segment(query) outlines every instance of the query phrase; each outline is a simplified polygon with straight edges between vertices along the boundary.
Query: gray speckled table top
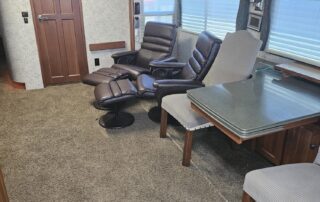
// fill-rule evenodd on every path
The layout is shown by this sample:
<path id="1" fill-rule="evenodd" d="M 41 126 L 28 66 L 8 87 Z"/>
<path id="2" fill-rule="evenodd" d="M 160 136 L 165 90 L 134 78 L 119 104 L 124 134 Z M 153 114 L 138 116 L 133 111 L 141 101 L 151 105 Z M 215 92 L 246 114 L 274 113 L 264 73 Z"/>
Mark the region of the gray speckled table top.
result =
<path id="1" fill-rule="evenodd" d="M 228 129 L 243 139 L 247 139 L 267 133 L 274 132 L 282 130 L 284 125 L 309 118 L 320 116 L 320 87 L 319 85 L 293 78 L 284 78 L 277 72 L 269 68 L 257 71 L 253 79 L 232 83 L 211 86 L 188 91 L 188 96 L 191 102 Z"/>

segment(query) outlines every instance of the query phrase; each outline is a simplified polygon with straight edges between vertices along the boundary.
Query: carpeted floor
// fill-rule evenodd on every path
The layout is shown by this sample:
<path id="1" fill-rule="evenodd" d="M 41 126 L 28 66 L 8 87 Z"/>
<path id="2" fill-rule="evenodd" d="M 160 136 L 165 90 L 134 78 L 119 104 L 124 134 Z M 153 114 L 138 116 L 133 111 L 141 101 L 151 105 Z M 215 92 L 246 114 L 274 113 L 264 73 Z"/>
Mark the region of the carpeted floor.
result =
<path id="1" fill-rule="evenodd" d="M 45 89 L 31 91 L 15 90 L 0 81 L 0 166 L 4 174 L 10 201 L 32 202 L 41 201 L 210 201 L 241 201 L 242 185 L 245 173 L 253 169 L 271 166 L 267 162 L 257 155 L 238 146 L 234 149 L 230 148 L 229 140 L 215 129 L 199 131 L 195 136 L 193 155 L 193 164 L 189 169 L 181 166 L 183 135 L 184 131 L 181 127 L 169 128 L 170 139 L 159 139 L 159 126 L 148 119 L 146 111 L 155 103 L 148 101 L 135 101 L 127 104 L 126 110 L 134 114 L 136 120 L 133 126 L 119 130 L 106 130 L 98 126 L 97 118 L 106 112 L 96 110 L 90 104 L 93 98 L 93 88 L 82 84 L 75 84 L 49 87 Z"/>

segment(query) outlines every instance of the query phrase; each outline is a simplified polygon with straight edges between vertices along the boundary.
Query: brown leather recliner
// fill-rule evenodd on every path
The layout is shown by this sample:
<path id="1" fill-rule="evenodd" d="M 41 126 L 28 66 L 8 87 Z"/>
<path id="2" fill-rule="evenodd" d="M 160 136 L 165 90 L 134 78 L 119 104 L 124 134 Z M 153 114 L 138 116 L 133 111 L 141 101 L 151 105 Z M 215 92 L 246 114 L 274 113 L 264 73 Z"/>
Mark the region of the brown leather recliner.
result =
<path id="1" fill-rule="evenodd" d="M 149 74 L 150 72 L 149 66 L 150 62 L 155 61 L 159 61 L 163 60 L 168 61 L 175 61 L 175 59 L 170 57 L 172 53 L 175 43 L 176 39 L 176 25 L 156 22 L 148 22 L 145 27 L 144 37 L 141 45 L 141 49 L 137 51 L 129 51 L 117 53 L 112 55 L 115 64 L 110 68 L 102 68 L 90 74 L 86 75 L 83 79 L 83 83 L 96 86 L 101 83 L 108 83 L 111 81 L 128 78 L 135 80 L 141 73 Z"/>
<path id="2" fill-rule="evenodd" d="M 161 62 L 159 61 L 150 63 L 153 76 L 145 74 L 138 76 L 137 83 L 137 90 L 131 81 L 127 79 L 113 81 L 109 83 L 104 83 L 95 87 L 95 95 L 97 104 L 102 107 L 114 105 L 112 111 L 100 118 L 99 122 L 102 127 L 109 128 L 120 128 L 128 126 L 132 124 L 135 118 L 129 113 L 119 111 L 119 103 L 137 97 L 154 97 L 157 90 L 157 86 L 161 84 L 162 90 L 165 85 L 167 85 L 166 91 L 170 92 L 174 92 L 182 88 L 186 88 L 190 89 L 190 86 L 197 86 L 202 85 L 201 81 L 202 81 L 210 69 L 218 53 L 222 41 L 209 33 L 210 32 L 202 32 L 199 36 L 195 49 L 188 63 L 168 62 Z M 156 77 L 170 78 L 166 80 L 157 80 Z"/>
<path id="3" fill-rule="evenodd" d="M 137 77 L 137 87 L 139 96 L 144 97 L 154 97 L 156 93 L 159 82 L 163 86 L 167 84 L 168 88 L 167 91 L 174 91 L 184 85 L 190 85 L 196 83 L 200 83 L 204 78 L 210 69 L 217 55 L 221 45 L 222 41 L 214 36 L 210 33 L 204 30 L 199 36 L 197 41 L 196 46 L 192 54 L 187 63 L 172 62 L 160 61 L 155 61 L 150 64 L 150 68 L 152 69 L 152 75 L 143 74 Z M 166 78 L 168 79 L 161 79 Z"/>

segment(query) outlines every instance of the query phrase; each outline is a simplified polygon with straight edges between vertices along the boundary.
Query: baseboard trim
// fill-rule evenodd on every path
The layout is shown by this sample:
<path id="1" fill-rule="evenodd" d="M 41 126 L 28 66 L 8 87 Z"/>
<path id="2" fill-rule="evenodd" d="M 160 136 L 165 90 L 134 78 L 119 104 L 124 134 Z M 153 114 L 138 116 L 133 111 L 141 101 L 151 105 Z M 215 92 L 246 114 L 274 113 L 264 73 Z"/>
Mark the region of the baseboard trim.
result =
<path id="1" fill-rule="evenodd" d="M 9 71 L 6 71 L 5 74 L 5 79 L 7 83 L 8 84 L 14 88 L 17 89 L 21 89 L 26 90 L 26 88 L 25 83 L 23 83 L 17 82 L 12 79 L 10 74 Z"/>

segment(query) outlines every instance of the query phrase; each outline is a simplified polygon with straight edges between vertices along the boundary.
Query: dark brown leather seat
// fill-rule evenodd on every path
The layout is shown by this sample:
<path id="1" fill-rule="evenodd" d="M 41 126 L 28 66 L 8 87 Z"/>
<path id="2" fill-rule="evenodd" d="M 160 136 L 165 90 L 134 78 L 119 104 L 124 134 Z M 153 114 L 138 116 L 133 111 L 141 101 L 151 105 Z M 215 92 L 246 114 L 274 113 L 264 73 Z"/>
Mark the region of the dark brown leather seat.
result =
<path id="1" fill-rule="evenodd" d="M 150 74 L 149 63 L 153 61 L 159 61 L 167 59 L 171 56 L 175 44 L 176 38 L 176 26 L 172 24 L 168 24 L 155 22 L 148 22 L 145 27 L 144 38 L 139 51 L 129 51 L 118 53 L 112 55 L 115 64 L 110 68 L 103 68 L 90 74 L 86 75 L 83 79 L 83 83 L 91 85 L 97 85 L 101 83 L 109 83 L 110 81 L 127 78 L 133 79 L 135 80 L 142 73 L 146 74 Z"/>
<path id="2" fill-rule="evenodd" d="M 134 119 L 131 114 L 124 114 L 124 112 L 119 113 L 119 103 L 138 96 L 141 97 L 154 97 L 157 90 L 157 85 L 161 84 L 171 86 L 167 89 L 170 90 L 175 91 L 183 85 L 188 86 L 197 84 L 199 85 L 208 72 L 216 57 L 220 48 L 221 40 L 212 35 L 208 32 L 202 32 L 199 36 L 195 49 L 187 64 L 183 63 L 173 62 L 153 61 L 150 66 L 154 76 L 143 74 L 139 75 L 137 81 L 137 90 L 131 81 L 127 79 L 122 80 L 112 81 L 110 83 L 100 84 L 95 88 L 95 95 L 97 104 L 103 107 L 109 105 L 115 104 L 113 111 L 100 118 L 99 122 L 102 127 L 111 128 L 121 128 L 132 124 Z M 167 80 L 155 80 L 158 77 L 172 78 Z M 177 85 L 176 89 L 174 85 Z"/>
<path id="3" fill-rule="evenodd" d="M 205 31 L 200 34 L 197 41 L 196 46 L 194 50 L 192 55 L 187 63 L 166 62 L 158 61 L 154 62 L 150 65 L 153 70 L 153 75 L 149 75 L 143 74 L 137 77 L 137 84 L 138 94 L 143 97 L 154 97 L 157 90 L 157 84 L 160 83 L 163 85 L 167 84 L 168 86 L 170 83 L 170 88 L 168 88 L 168 91 L 174 91 L 176 83 L 176 88 L 181 88 L 181 85 L 189 85 L 193 83 L 201 83 L 211 67 L 217 55 L 221 45 L 222 41 L 208 32 Z M 156 79 L 158 74 L 167 76 L 160 76 L 166 78 L 171 78 L 166 80 L 160 79 Z"/>
<path id="4" fill-rule="evenodd" d="M 99 119 L 99 123 L 102 127 L 107 128 L 122 128 L 130 125 L 134 122 L 134 118 L 131 114 L 124 112 L 119 112 L 119 104 L 122 102 L 136 97 L 137 91 L 135 87 L 131 81 L 127 79 L 112 81 L 109 83 L 103 83 L 96 86 L 94 92 L 97 104 L 100 106 L 109 106 L 113 105 L 112 110 L 108 113 L 103 116 Z"/>
<path id="5" fill-rule="evenodd" d="M 115 102 L 125 100 L 128 98 L 135 97 L 137 93 L 137 91 L 134 85 L 127 79 L 123 79 L 125 80 L 112 81 L 108 84 L 100 84 L 96 86 L 94 91 L 95 97 L 98 102 L 98 104 L 105 105 L 111 104 Z"/>
<path id="6" fill-rule="evenodd" d="M 149 118 L 155 122 L 160 122 L 161 108 L 161 101 L 163 96 L 178 93 L 182 93 L 189 89 L 196 88 L 203 86 L 202 81 L 209 71 L 219 51 L 222 41 L 209 33 L 210 32 L 202 32 L 199 36 L 196 45 L 195 49 L 187 64 L 184 65 L 180 63 L 166 62 L 154 62 L 150 65 L 154 70 L 154 74 L 158 69 L 158 74 L 167 74 L 165 72 L 169 70 L 169 74 L 174 76 L 170 79 L 158 79 L 151 75 L 140 75 L 137 80 L 137 84 L 138 92 L 139 96 L 144 97 L 156 97 L 158 102 L 158 106 L 153 108 L 149 110 L 148 114 Z M 183 66 L 181 71 L 177 74 L 178 73 L 172 73 L 175 69 L 179 69 Z M 174 119 L 169 118 L 169 123 L 175 123 Z"/>
<path id="7" fill-rule="evenodd" d="M 129 77 L 129 72 L 125 70 L 118 69 L 102 68 L 93 73 L 85 76 L 82 81 L 86 84 L 95 86 L 102 83 L 108 83 L 115 80 L 120 79 L 124 79 Z"/>

